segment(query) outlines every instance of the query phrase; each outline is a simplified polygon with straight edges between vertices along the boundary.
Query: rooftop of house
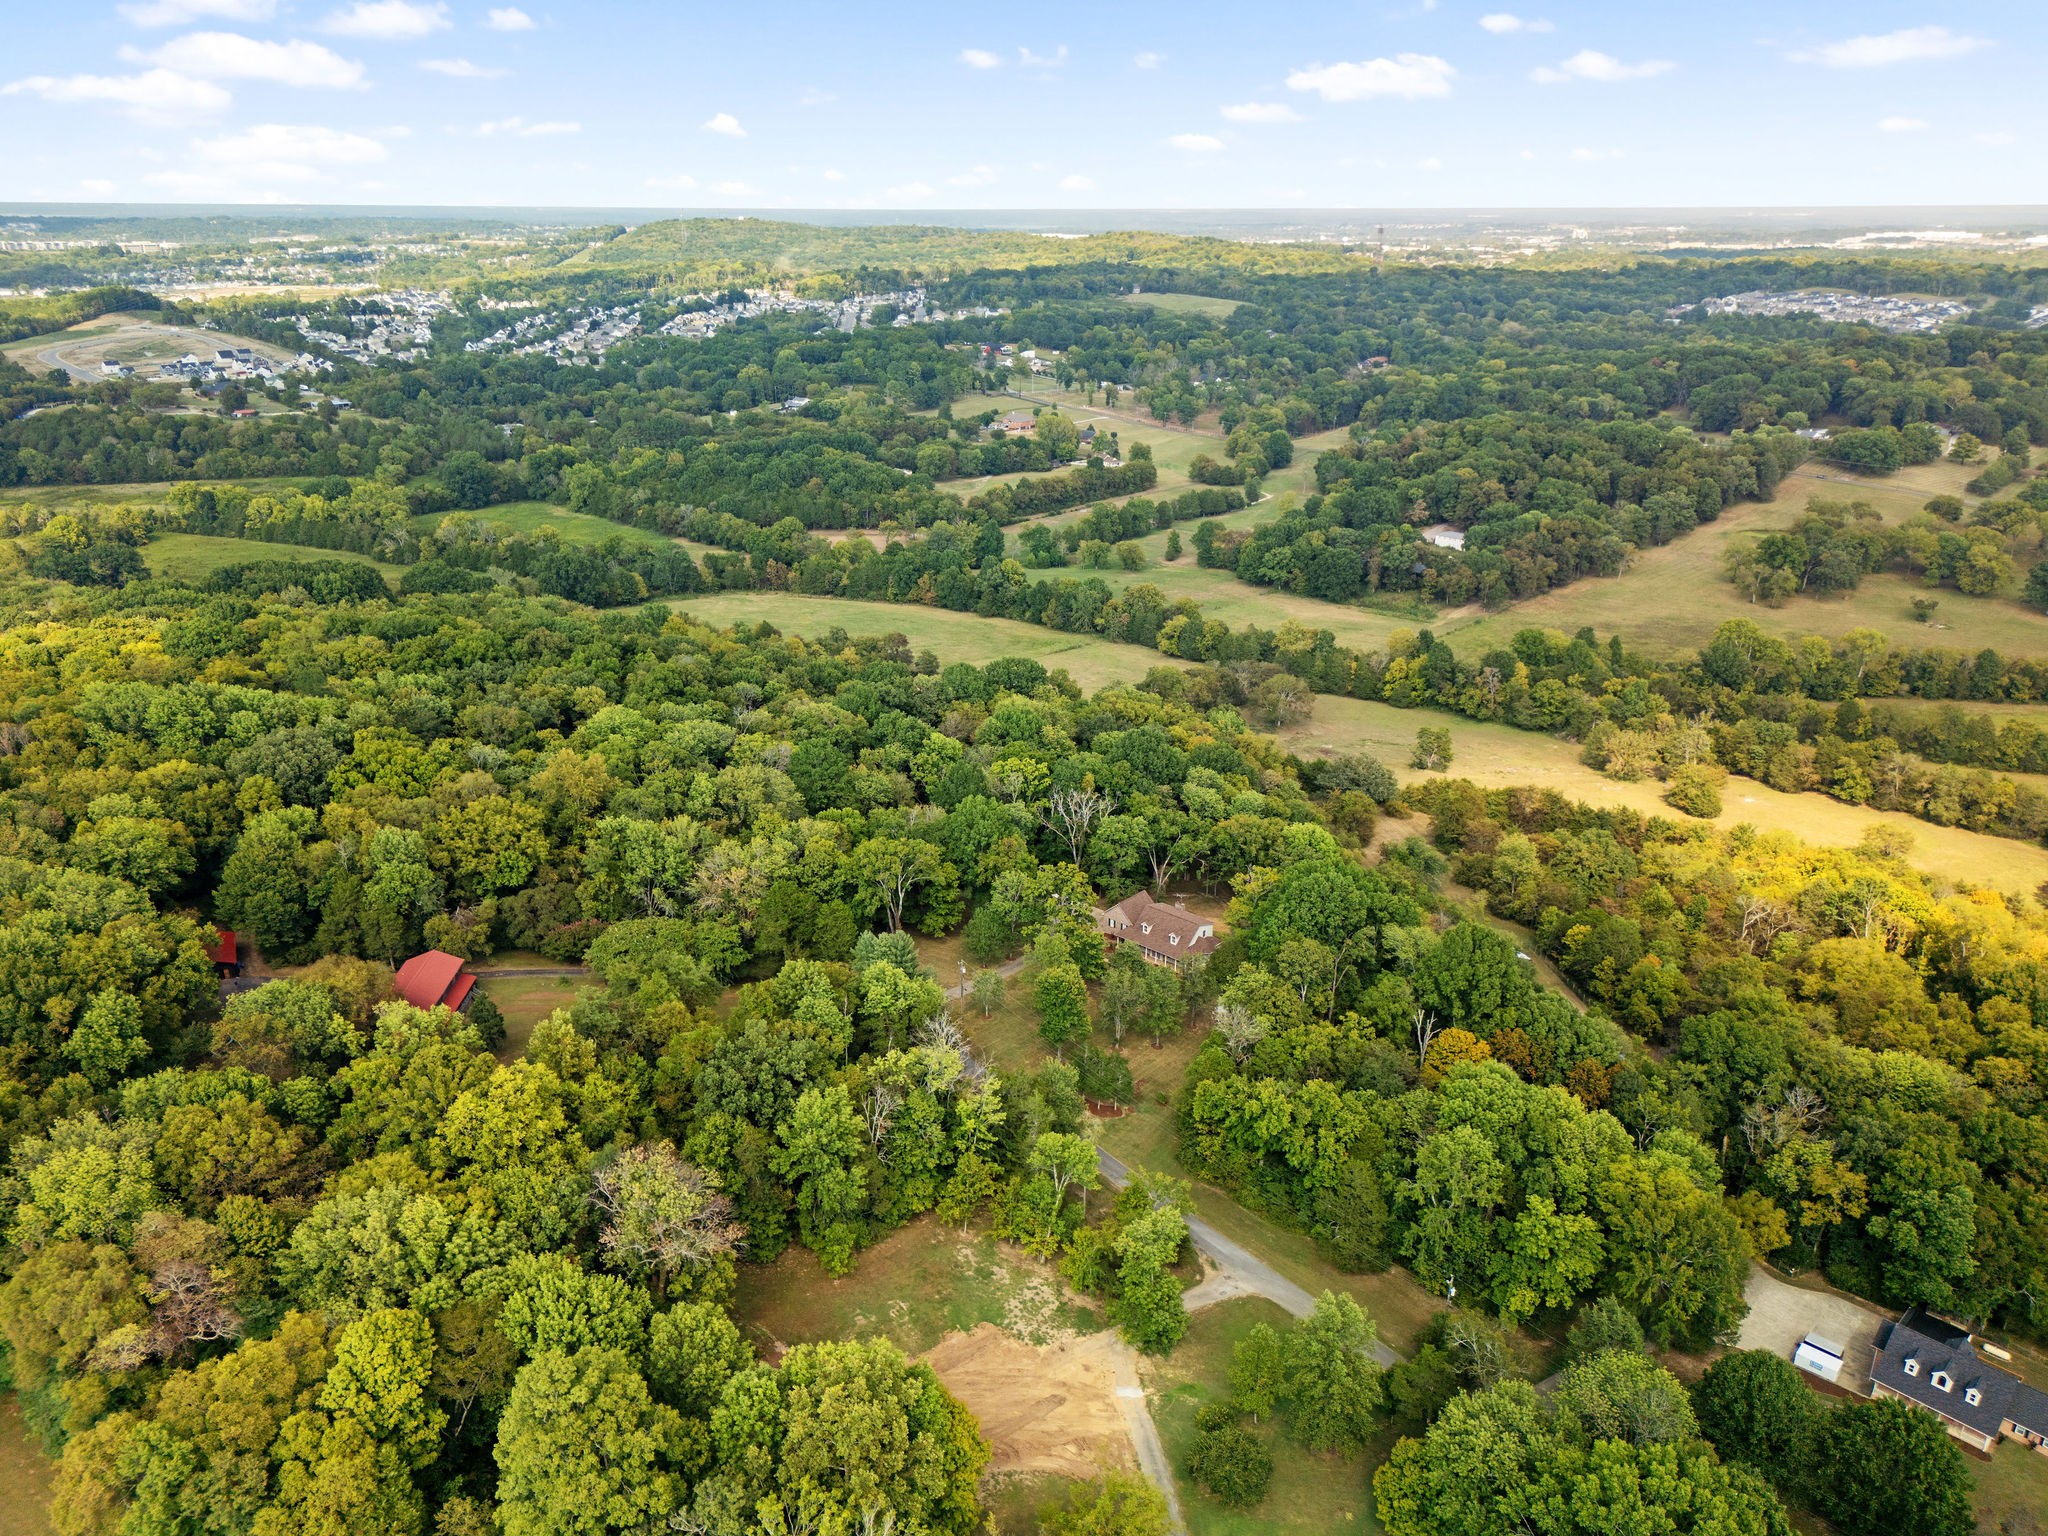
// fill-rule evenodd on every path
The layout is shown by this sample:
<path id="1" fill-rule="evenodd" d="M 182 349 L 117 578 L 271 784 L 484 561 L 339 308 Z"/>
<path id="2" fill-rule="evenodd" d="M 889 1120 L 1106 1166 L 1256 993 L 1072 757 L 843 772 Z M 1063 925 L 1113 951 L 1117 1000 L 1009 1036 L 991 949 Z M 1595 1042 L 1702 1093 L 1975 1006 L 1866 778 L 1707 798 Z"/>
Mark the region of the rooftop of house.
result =
<path id="1" fill-rule="evenodd" d="M 459 974 L 464 961 L 460 957 L 438 950 L 429 950 L 406 961 L 393 976 L 393 987 L 398 996 L 415 1007 L 428 1010 L 439 1004 L 455 1009 L 461 1005 L 474 985 L 474 978 Z"/>
<path id="2" fill-rule="evenodd" d="M 1996 1436 L 2007 1419 L 2037 1431 L 2048 1428 L 2048 1395 L 1979 1356 L 1968 1331 L 1917 1306 L 1880 1331 L 1871 1373 L 1872 1382 L 1984 1434 Z"/>
<path id="3" fill-rule="evenodd" d="M 1105 911 L 1099 925 L 1102 932 L 1138 942 L 1143 947 L 1162 954 L 1207 953 L 1218 946 L 1213 923 L 1177 904 L 1161 903 L 1142 890 Z"/>

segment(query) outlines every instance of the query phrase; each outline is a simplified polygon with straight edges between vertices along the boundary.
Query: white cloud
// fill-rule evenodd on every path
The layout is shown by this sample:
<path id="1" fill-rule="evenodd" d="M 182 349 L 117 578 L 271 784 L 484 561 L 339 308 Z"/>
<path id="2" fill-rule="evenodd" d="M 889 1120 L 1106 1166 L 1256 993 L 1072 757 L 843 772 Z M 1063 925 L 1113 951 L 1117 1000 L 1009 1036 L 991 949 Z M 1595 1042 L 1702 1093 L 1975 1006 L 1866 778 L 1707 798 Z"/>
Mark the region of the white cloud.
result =
<path id="1" fill-rule="evenodd" d="M 1302 121 L 1300 114 L 1285 103 L 1248 102 L 1221 107 L 1221 114 L 1225 119 L 1233 122 L 1255 124 L 1291 123 Z"/>
<path id="2" fill-rule="evenodd" d="M 110 195 L 118 189 L 113 181 L 101 178 L 89 178 L 80 181 L 79 186 L 80 190 L 100 196 Z"/>
<path id="3" fill-rule="evenodd" d="M 278 43 L 226 32 L 196 32 L 172 40 L 146 54 L 129 46 L 120 51 L 126 61 L 151 63 L 181 74 L 206 79 L 236 79 L 266 81 L 302 88 L 357 88 L 363 84 L 363 65 L 346 59 L 322 45 L 301 39 Z"/>
<path id="4" fill-rule="evenodd" d="M 1075 174 L 1064 177 L 1059 184 L 1060 190 L 1077 192 L 1095 190 L 1096 184 L 1091 178 L 1084 175 Z"/>
<path id="5" fill-rule="evenodd" d="M 829 182 L 840 183 L 844 182 L 846 178 L 843 172 L 829 167 L 821 173 L 823 178 Z"/>
<path id="6" fill-rule="evenodd" d="M 1142 70 L 1151 70 L 1160 67 L 1165 61 L 1165 55 L 1152 51 L 1144 51 L 1135 55 L 1132 62 L 1135 67 Z"/>
<path id="7" fill-rule="evenodd" d="M 1051 68 L 1063 66 L 1068 61 L 1068 47 L 1062 43 L 1052 55 L 1040 55 L 1035 53 L 1028 47 L 1020 46 L 1018 50 L 1021 65 L 1025 67 Z"/>
<path id="8" fill-rule="evenodd" d="M 1531 72 L 1531 78 L 1539 82 L 1552 84 L 1578 80 L 1611 83 L 1654 77 L 1669 72 L 1674 66 L 1670 60 L 1653 59 L 1630 63 L 1596 50 L 1587 49 L 1575 54 L 1555 67 L 1539 67 Z"/>
<path id="9" fill-rule="evenodd" d="M 1881 119 L 1877 125 L 1880 130 L 1889 133 L 1905 133 L 1921 131 L 1930 126 L 1925 119 L 1894 115 Z"/>
<path id="10" fill-rule="evenodd" d="M 957 61 L 974 69 L 985 70 L 1000 68 L 1002 61 L 998 55 L 983 49 L 968 48 L 961 51 Z"/>
<path id="11" fill-rule="evenodd" d="M 955 175 L 947 178 L 949 185 L 965 187 L 981 186 L 991 184 L 999 178 L 993 167 L 985 165 L 978 165 L 967 172 Z"/>
<path id="12" fill-rule="evenodd" d="M 316 125 L 265 124 L 211 138 L 194 139 L 190 145 L 193 161 L 191 168 L 153 173 L 146 180 L 174 190 L 198 194 L 297 186 L 328 181 L 332 170 L 381 163 L 388 152 L 375 138 Z"/>
<path id="13" fill-rule="evenodd" d="M 550 120 L 531 122 L 517 115 L 481 123 L 476 130 L 477 134 L 484 137 L 499 136 L 538 137 L 580 133 L 580 124 L 572 121 Z"/>
<path id="14" fill-rule="evenodd" d="M 526 12 L 517 7 L 492 8 L 488 11 L 485 25 L 491 30 L 506 32 L 529 31 L 535 29 L 536 23 Z"/>
<path id="15" fill-rule="evenodd" d="M 1547 33 L 1553 30 L 1553 25 L 1549 20 L 1528 19 L 1509 13 L 1492 13 L 1479 17 L 1479 26 L 1493 34 L 1509 34 L 1522 32 Z"/>
<path id="16" fill-rule="evenodd" d="M 1810 62 L 1841 69 L 1877 67 L 1899 63 L 1937 60 L 1961 56 L 1990 45 L 1988 40 L 1950 32 L 1945 26 L 1930 25 L 1903 29 L 1885 34 L 1859 36 L 1790 55 L 1795 62 Z"/>
<path id="17" fill-rule="evenodd" d="M 930 197 L 934 190 L 929 184 L 921 181 L 912 182 L 887 188 L 884 193 L 885 197 L 892 200 L 916 199 Z"/>
<path id="18" fill-rule="evenodd" d="M 745 131 L 737 119 L 732 114 L 720 111 L 702 124 L 703 130 L 722 136 L 738 138 L 746 136 Z"/>
<path id="19" fill-rule="evenodd" d="M 686 174 L 677 174 L 669 176 L 651 176 L 646 179 L 646 185 L 652 188 L 663 190 L 686 190 L 695 188 L 697 184 L 695 178 Z"/>
<path id="20" fill-rule="evenodd" d="M 2016 138 L 2012 133 L 2001 131 L 1979 132 L 1973 136 L 1977 142 L 1993 146 L 2001 146 L 2010 145 L 2016 142 Z"/>
<path id="21" fill-rule="evenodd" d="M 1576 161 L 1587 162 L 1595 162 L 1605 160 L 1618 160 L 1624 158 L 1624 151 L 1613 148 L 1598 148 L 1578 147 L 1571 150 L 1571 158 Z"/>
<path id="22" fill-rule="evenodd" d="M 355 4 L 329 14 L 321 23 L 321 29 L 331 34 L 377 40 L 405 40 L 422 38 L 451 26 L 446 5 L 438 0 L 356 0 Z"/>
<path id="23" fill-rule="evenodd" d="M 424 70 L 456 78 L 501 78 L 510 72 L 504 69 L 479 65 L 465 58 L 429 59 L 420 61 L 419 67 Z"/>
<path id="24" fill-rule="evenodd" d="M 1286 84 L 1295 91 L 1312 91 L 1333 102 L 1355 101 L 1387 96 L 1409 100 L 1447 96 L 1457 71 L 1441 57 L 1403 52 L 1391 59 L 1382 57 L 1364 61 L 1310 66 L 1288 75 Z"/>
<path id="25" fill-rule="evenodd" d="M 1442 162 L 1440 158 L 1435 156 L 1430 156 L 1418 161 L 1418 168 L 1427 171 L 1434 172 L 1442 169 Z"/>
<path id="26" fill-rule="evenodd" d="M 1178 149 L 1193 152 L 1212 152 L 1223 148 L 1223 141 L 1211 135 L 1191 132 L 1185 132 L 1170 136 L 1165 142 Z"/>
<path id="27" fill-rule="evenodd" d="M 723 195 L 744 197 L 755 195 L 755 189 L 743 181 L 727 180 L 714 183 L 710 190 Z"/>
<path id="28" fill-rule="evenodd" d="M 799 98 L 799 104 L 808 107 L 815 107 L 829 105 L 837 101 L 838 97 L 835 93 L 816 87 L 807 87 Z"/>
<path id="29" fill-rule="evenodd" d="M 228 109 L 233 98 L 217 84 L 188 77 L 166 69 L 152 69 L 139 74 L 123 76 L 74 75 L 69 77 L 31 76 L 0 87 L 0 95 L 30 94 L 52 103 L 106 103 L 122 106 L 135 120 L 155 124 L 175 124 L 195 115 L 212 115 Z"/>
<path id="30" fill-rule="evenodd" d="M 213 18 L 246 22 L 268 21 L 275 12 L 275 0 L 139 0 L 139 3 L 122 4 L 116 8 L 132 23 L 145 27 L 176 26 L 204 18 Z"/>
<path id="31" fill-rule="evenodd" d="M 1538 158 L 1534 150 L 1527 148 L 1523 148 L 1518 152 L 1519 158 L 1525 161 L 1533 161 Z"/>

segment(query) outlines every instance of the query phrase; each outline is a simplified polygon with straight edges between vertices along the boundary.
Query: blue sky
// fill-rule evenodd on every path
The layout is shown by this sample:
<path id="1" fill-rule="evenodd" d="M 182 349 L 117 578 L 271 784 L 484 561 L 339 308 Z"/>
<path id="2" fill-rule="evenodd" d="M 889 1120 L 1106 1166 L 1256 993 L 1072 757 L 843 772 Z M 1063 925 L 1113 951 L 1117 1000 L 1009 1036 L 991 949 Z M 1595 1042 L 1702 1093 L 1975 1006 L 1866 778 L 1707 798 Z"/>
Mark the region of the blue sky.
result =
<path id="1" fill-rule="evenodd" d="M 447 0 L 5 0 L 0 127 L 13 151 L 0 168 L 0 199 L 31 200 L 804 208 L 1681 206 L 2048 203 L 2048 119 L 2038 85 L 2048 56 L 2048 7 L 2037 3 L 1534 4 L 1523 0 L 1228 4 L 720 4 L 526 0 L 519 6 Z"/>

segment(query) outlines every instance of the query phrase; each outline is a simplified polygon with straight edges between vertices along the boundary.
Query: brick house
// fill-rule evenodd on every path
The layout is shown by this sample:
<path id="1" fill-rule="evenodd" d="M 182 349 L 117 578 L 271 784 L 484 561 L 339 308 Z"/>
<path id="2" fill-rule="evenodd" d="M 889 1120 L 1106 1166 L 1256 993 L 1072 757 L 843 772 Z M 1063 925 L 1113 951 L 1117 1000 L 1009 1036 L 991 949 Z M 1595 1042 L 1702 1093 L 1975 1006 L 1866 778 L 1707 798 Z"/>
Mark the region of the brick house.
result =
<path id="1" fill-rule="evenodd" d="M 1176 903 L 1171 905 L 1154 900 L 1142 890 L 1098 915 L 1097 927 L 1108 945 L 1134 945 L 1147 962 L 1180 971 L 1189 957 L 1205 955 L 1215 950 L 1219 943 L 1212 923 Z"/>

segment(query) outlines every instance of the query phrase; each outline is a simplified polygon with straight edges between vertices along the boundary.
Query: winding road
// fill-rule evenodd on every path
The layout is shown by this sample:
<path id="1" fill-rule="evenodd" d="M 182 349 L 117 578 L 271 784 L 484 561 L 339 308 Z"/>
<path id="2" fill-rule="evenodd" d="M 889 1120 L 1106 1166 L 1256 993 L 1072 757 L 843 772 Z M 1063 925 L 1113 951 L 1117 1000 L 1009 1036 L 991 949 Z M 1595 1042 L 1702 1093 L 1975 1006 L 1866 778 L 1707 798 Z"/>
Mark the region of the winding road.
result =
<path id="1" fill-rule="evenodd" d="M 1187 1219 L 1190 1238 L 1198 1252 L 1217 1267 L 1218 1272 L 1184 1294 L 1183 1302 L 1191 1311 L 1238 1295 L 1258 1295 L 1270 1300 L 1296 1318 L 1312 1314 L 1316 1300 L 1307 1291 L 1200 1218 L 1190 1215 Z M 1097 1148 L 1098 1167 L 1106 1183 L 1119 1190 L 1129 1184 L 1130 1168 L 1114 1155 Z M 1383 1368 L 1397 1364 L 1401 1357 L 1382 1342 L 1374 1342 L 1374 1357 Z"/>

